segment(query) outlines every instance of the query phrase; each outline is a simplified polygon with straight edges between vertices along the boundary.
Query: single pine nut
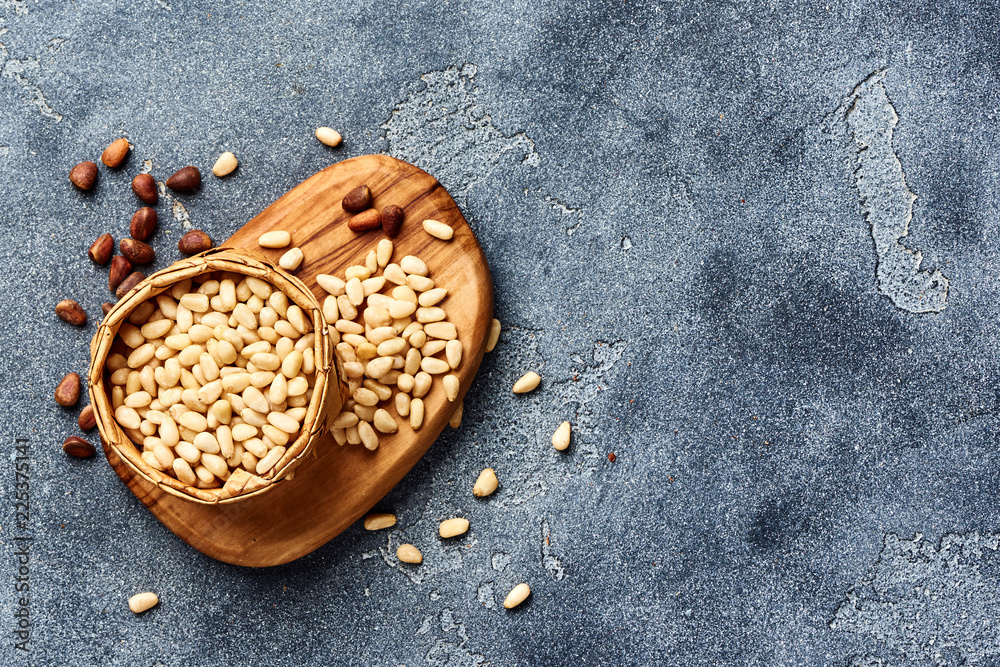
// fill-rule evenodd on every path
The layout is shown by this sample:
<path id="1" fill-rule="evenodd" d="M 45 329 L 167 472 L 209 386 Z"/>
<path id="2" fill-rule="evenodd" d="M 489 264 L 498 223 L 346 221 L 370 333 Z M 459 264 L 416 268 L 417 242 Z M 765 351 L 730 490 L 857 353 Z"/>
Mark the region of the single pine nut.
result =
<path id="1" fill-rule="evenodd" d="M 158 604 L 159 600 L 157 595 L 151 591 L 134 595 L 129 598 L 128 604 L 131 611 L 137 614 L 147 611 Z"/>
<path id="2" fill-rule="evenodd" d="M 442 538 L 449 538 L 461 535 L 467 532 L 469 528 L 469 521 L 464 518 L 453 518 L 441 522 L 439 529 L 439 533 Z"/>
<path id="3" fill-rule="evenodd" d="M 366 266 L 358 265 L 349 266 L 345 271 L 345 280 L 348 281 L 355 278 L 359 280 L 364 280 L 370 277 L 372 272 Z"/>
<path id="4" fill-rule="evenodd" d="M 410 408 L 410 413 L 409 417 L 412 430 L 419 430 L 422 425 L 424 417 L 424 403 L 422 399 L 418 398 L 411 399 Z"/>
<path id="5" fill-rule="evenodd" d="M 377 255 L 374 249 L 369 251 L 365 260 L 365 266 L 371 274 L 375 273 L 379 267 L 377 260 Z"/>
<path id="6" fill-rule="evenodd" d="M 265 233 L 258 238 L 258 243 L 261 247 L 274 249 L 278 249 L 286 247 L 291 243 L 291 237 L 288 231 L 274 230 Z"/>
<path id="7" fill-rule="evenodd" d="M 538 374 L 532 371 L 529 371 L 516 381 L 513 387 L 513 392 L 517 394 L 527 393 L 537 388 L 540 382 L 541 378 Z"/>
<path id="8" fill-rule="evenodd" d="M 316 129 L 315 135 L 319 141 L 328 146 L 333 147 L 340 145 L 342 138 L 341 134 L 331 128 L 323 126 Z"/>
<path id="9" fill-rule="evenodd" d="M 492 352 L 498 342 L 501 331 L 501 324 L 499 320 L 494 318 L 492 324 L 486 347 L 486 352 Z"/>
<path id="10" fill-rule="evenodd" d="M 365 372 L 370 378 L 378 379 L 382 377 L 392 369 L 393 361 L 392 357 L 381 357 L 376 359 L 372 359 L 368 364 Z"/>
<path id="11" fill-rule="evenodd" d="M 346 333 L 358 335 L 364 334 L 365 330 L 365 326 L 353 321 L 344 319 L 340 319 L 335 322 L 334 328 L 341 333 Z"/>
<path id="12" fill-rule="evenodd" d="M 418 399 L 426 395 L 430 388 L 432 383 L 432 379 L 431 375 L 423 371 L 420 371 L 414 377 L 413 398 Z"/>
<path id="13" fill-rule="evenodd" d="M 191 443 L 186 441 L 180 441 L 174 448 L 177 455 L 190 464 L 196 464 L 200 461 L 201 455 L 201 451 Z"/>
<path id="14" fill-rule="evenodd" d="M 425 357 L 421 360 L 420 369 L 432 375 L 446 373 L 450 370 L 450 367 L 446 361 L 440 359 L 429 357 Z"/>
<path id="15" fill-rule="evenodd" d="M 360 279 L 356 278 L 352 278 L 347 281 L 345 288 L 346 295 L 351 304 L 356 307 L 361 304 L 364 299 L 364 291 Z"/>
<path id="16" fill-rule="evenodd" d="M 373 451 L 378 448 L 379 440 L 377 435 L 371 425 L 365 421 L 360 421 L 357 427 L 362 443 L 368 450 Z"/>
<path id="17" fill-rule="evenodd" d="M 435 306 L 430 307 L 423 307 L 416 310 L 416 318 L 419 323 L 424 324 L 441 321 L 446 318 L 446 314 L 443 309 Z"/>
<path id="18" fill-rule="evenodd" d="M 405 544 L 401 544 L 397 549 L 396 555 L 399 561 L 412 564 L 420 564 L 423 559 L 421 552 L 412 544 L 407 543 Z"/>
<path id="19" fill-rule="evenodd" d="M 328 323 L 335 322 L 339 319 L 339 309 L 337 305 L 336 297 L 332 296 L 327 296 L 324 301 L 322 306 L 324 317 Z"/>
<path id="20" fill-rule="evenodd" d="M 189 310 L 193 313 L 195 312 L 202 313 L 207 312 L 209 308 L 209 298 L 206 294 L 193 293 L 189 293 L 182 296 L 179 301 L 179 305 Z"/>
<path id="21" fill-rule="evenodd" d="M 398 300 L 394 300 L 388 307 L 388 313 L 392 318 L 397 319 L 408 317 L 414 313 L 417 308 L 417 304 L 414 302 Z"/>
<path id="22" fill-rule="evenodd" d="M 372 531 L 388 528 L 397 524 L 397 518 L 394 514 L 388 513 L 370 513 L 364 517 L 363 524 L 365 529 Z"/>
<path id="23" fill-rule="evenodd" d="M 354 400 L 360 405 L 369 406 L 375 406 L 379 401 L 379 397 L 374 392 L 369 389 L 363 387 L 356 390 L 353 395 Z"/>
<path id="24" fill-rule="evenodd" d="M 115 419 L 122 427 L 132 429 L 138 429 L 142 420 L 136 410 L 123 404 L 115 410 Z"/>
<path id="25" fill-rule="evenodd" d="M 429 275 L 429 270 L 427 266 L 423 261 L 416 257 L 411 255 L 407 255 L 402 258 L 399 263 L 400 268 L 407 274 L 416 275 L 425 277 Z"/>
<path id="26" fill-rule="evenodd" d="M 397 285 L 407 285 L 407 275 L 397 263 L 391 263 L 384 267 L 383 274 L 387 281 L 391 282 Z"/>
<path id="27" fill-rule="evenodd" d="M 435 282 L 430 278 L 413 274 L 415 275 L 408 275 L 406 279 L 406 284 L 414 290 L 418 292 L 424 292 L 435 288 Z"/>
<path id="28" fill-rule="evenodd" d="M 397 424 L 388 411 L 381 409 L 375 411 L 373 423 L 376 429 L 380 432 L 389 434 L 397 432 L 398 428 Z"/>
<path id="29" fill-rule="evenodd" d="M 449 426 L 453 429 L 458 429 L 461 425 L 463 415 L 464 411 L 464 401 L 461 401 L 453 413 L 449 421 Z"/>
<path id="30" fill-rule="evenodd" d="M 299 422 L 284 412 L 268 412 L 267 419 L 272 425 L 288 434 L 292 434 L 298 432 L 300 428 Z"/>
<path id="31" fill-rule="evenodd" d="M 477 497 L 485 497 L 490 495 L 495 492 L 498 487 L 498 481 L 495 472 L 492 468 L 486 468 L 481 472 L 476 481 L 473 490 L 473 494 Z"/>
<path id="32" fill-rule="evenodd" d="M 393 251 L 393 242 L 388 239 L 381 239 L 376 248 L 376 257 L 378 267 L 383 268 L 389 264 Z"/>
<path id="33" fill-rule="evenodd" d="M 448 401 L 453 402 L 457 399 L 460 389 L 460 384 L 459 379 L 456 375 L 450 374 L 443 377 L 443 385 L 446 397 L 447 397 Z M 428 360 L 432 362 L 437 360 Z"/>
<path id="34" fill-rule="evenodd" d="M 556 450 L 563 451 L 567 449 L 570 443 L 571 435 L 571 425 L 569 421 L 563 421 L 554 433 L 552 437 L 552 444 Z"/>
<path id="35" fill-rule="evenodd" d="M 449 225 L 433 219 L 428 219 L 423 221 L 423 228 L 430 235 L 442 240 L 448 241 L 453 238 L 454 231 Z"/>
<path id="36" fill-rule="evenodd" d="M 212 169 L 213 174 L 220 178 L 224 177 L 232 173 L 238 167 L 238 162 L 235 156 L 232 152 L 224 152 L 219 156 Z"/>
<path id="37" fill-rule="evenodd" d="M 452 340 L 457 338 L 457 331 L 455 325 L 450 322 L 432 322 L 424 325 L 424 331 L 428 337 L 444 340 Z"/>
<path id="38" fill-rule="evenodd" d="M 182 458 L 175 458 L 172 465 L 172 468 L 177 479 L 183 483 L 192 486 L 196 483 L 197 478 L 193 470 L 187 461 Z"/>
<path id="39" fill-rule="evenodd" d="M 525 583 L 521 583 L 514 587 L 506 597 L 504 601 L 504 607 L 507 609 L 513 609 L 525 601 L 530 594 L 530 587 Z"/>
<path id="40" fill-rule="evenodd" d="M 446 356 L 449 366 L 453 369 L 457 369 L 461 363 L 463 352 L 463 345 L 458 339 L 448 341 L 445 348 Z"/>
<path id="41" fill-rule="evenodd" d="M 294 247 L 283 254 L 278 263 L 281 268 L 290 271 L 294 271 L 298 269 L 302 263 L 304 258 L 302 250 L 298 247 Z"/>
<path id="42" fill-rule="evenodd" d="M 261 476 L 273 468 L 284 454 L 286 450 L 284 446 L 276 446 L 257 462 L 256 471 Z"/>
<path id="43" fill-rule="evenodd" d="M 447 296 L 447 290 L 444 288 L 435 288 L 421 293 L 418 298 L 418 304 L 422 307 L 430 307 L 434 306 L 441 301 Z"/>
<path id="44" fill-rule="evenodd" d="M 383 287 L 386 281 L 383 276 L 379 276 L 366 279 L 361 281 L 364 296 L 367 297 L 380 291 Z"/>
<path id="45" fill-rule="evenodd" d="M 396 393 L 394 401 L 397 414 L 401 417 L 409 417 L 411 400 L 409 395 L 401 391 Z"/>

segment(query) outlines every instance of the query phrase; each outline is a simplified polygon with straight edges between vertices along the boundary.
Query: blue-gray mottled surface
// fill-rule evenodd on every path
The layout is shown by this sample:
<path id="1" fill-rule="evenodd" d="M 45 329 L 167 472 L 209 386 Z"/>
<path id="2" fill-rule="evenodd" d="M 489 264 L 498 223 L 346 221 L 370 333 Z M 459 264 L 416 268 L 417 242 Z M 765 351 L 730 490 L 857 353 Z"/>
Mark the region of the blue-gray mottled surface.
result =
<path id="1" fill-rule="evenodd" d="M 170 0 L 109 3 L 0 0 L 0 265 L 4 306 L 0 326 L 0 438 L 5 464 L 0 480 L 0 664 L 710 665 L 994 665 L 1000 662 L 998 315 L 998 18 L 977 3 L 562 2 L 230 3 L 224 7 Z M 100 231 L 122 236 L 136 204 L 127 183 L 146 163 L 159 180 L 189 162 L 207 171 L 223 149 L 237 153 L 242 167 L 224 182 L 207 175 L 202 193 L 161 201 L 157 268 L 176 259 L 175 243 L 186 226 L 200 227 L 219 240 L 317 169 L 349 156 L 382 151 L 424 166 L 456 195 L 490 259 L 504 333 L 467 399 L 463 426 L 447 433 L 379 507 L 400 516 L 395 529 L 373 534 L 356 526 L 300 562 L 258 572 L 213 562 L 183 544 L 148 515 L 102 460 L 68 461 L 58 445 L 75 430 L 75 412 L 54 406 L 51 391 L 64 372 L 85 369 L 92 323 L 82 333 L 53 317 L 56 300 L 75 296 L 97 320 L 107 273 L 87 260 L 85 249 Z M 102 169 L 95 193 L 78 194 L 66 180 L 69 168 L 124 134 L 135 147 L 123 173 Z M 16 649 L 19 537 L 30 534 L 30 651 Z M 16 439 L 30 440 L 30 521 L 17 526 Z M 436 537 L 437 521 L 458 514 L 471 519 L 469 538 L 446 544 Z M 501 490 L 486 500 L 472 498 L 471 483 L 487 464 L 497 469 Z M 141 617 L 127 611 L 128 594 L 157 590 L 162 605 Z M 545 377 L 539 392 L 512 396 L 512 380 L 529 368 Z M 576 427 L 569 452 L 554 452 L 548 437 L 563 418 Z M 514 613 L 501 608 L 507 590 L 529 581 L 533 596 Z M 393 554 L 403 540 L 424 550 L 423 566 L 400 565 Z M 311 133 L 330 124 L 346 137 L 341 149 L 324 148 Z"/>

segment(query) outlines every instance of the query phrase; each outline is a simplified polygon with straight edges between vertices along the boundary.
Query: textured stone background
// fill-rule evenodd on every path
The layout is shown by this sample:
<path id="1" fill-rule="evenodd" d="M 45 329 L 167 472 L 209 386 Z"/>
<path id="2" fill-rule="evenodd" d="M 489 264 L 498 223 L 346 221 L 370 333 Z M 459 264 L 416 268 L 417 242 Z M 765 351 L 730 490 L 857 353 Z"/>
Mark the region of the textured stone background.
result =
<path id="1" fill-rule="evenodd" d="M 570 2 L 230 3 L 223 7 L 174 0 L 76 1 L 0 0 L 0 271 L 4 306 L 0 326 L 0 444 L 8 464 L 0 477 L 0 664 L 154 664 L 561 665 L 565 664 L 990 665 L 1000 662 L 997 338 L 998 104 L 997 12 L 969 3 Z M 209 176 L 200 195 L 160 203 L 159 267 L 173 261 L 176 238 L 191 224 L 221 239 L 315 170 L 349 156 L 384 151 L 432 171 L 456 195 L 490 258 L 504 334 L 467 399 L 462 430 L 447 433 L 379 507 L 400 515 L 396 529 L 373 535 L 356 526 L 312 555 L 288 565 L 258 572 L 213 562 L 181 543 L 140 506 L 102 460 L 68 461 L 58 446 L 76 420 L 50 400 L 62 374 L 86 367 L 88 336 L 53 317 L 55 300 L 73 295 L 97 315 L 107 279 L 84 255 L 98 232 L 123 233 L 135 204 L 127 182 L 148 161 L 158 179 L 191 162 L 206 170 L 228 148 L 241 158 L 240 171 L 224 182 Z M 65 179 L 70 167 L 124 133 L 136 147 L 124 173 L 103 172 L 95 193 L 81 196 Z M 30 653 L 15 650 L 15 536 L 31 534 Z M 30 440 L 31 517 L 24 531 L 15 524 L 15 439 Z M 467 541 L 444 545 L 435 535 L 436 522 L 458 512 L 473 522 Z M 472 498 L 471 485 L 484 464 L 497 468 L 502 489 L 484 502 Z M 161 607 L 135 618 L 124 605 L 129 593 L 158 590 Z M 551 449 L 548 436 L 562 418 L 575 422 L 575 442 L 565 455 Z M 511 614 L 500 607 L 507 589 L 524 579 L 533 586 L 531 601 Z M 546 377 L 540 392 L 515 398 L 508 387 L 528 367 Z M 417 569 L 396 563 L 395 545 L 417 543 L 427 560 Z M 344 133 L 344 147 L 328 150 L 311 133 L 327 123 Z"/>

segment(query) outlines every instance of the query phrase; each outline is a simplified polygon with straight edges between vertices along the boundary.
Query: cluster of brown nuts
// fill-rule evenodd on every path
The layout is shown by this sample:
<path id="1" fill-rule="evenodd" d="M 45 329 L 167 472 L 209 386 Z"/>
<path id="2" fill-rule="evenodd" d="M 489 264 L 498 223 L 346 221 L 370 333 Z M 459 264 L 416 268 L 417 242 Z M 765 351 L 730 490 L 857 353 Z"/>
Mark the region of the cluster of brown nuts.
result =
<path id="1" fill-rule="evenodd" d="M 390 205 L 385 207 L 380 211 L 374 208 L 371 190 L 367 184 L 363 184 L 352 190 L 343 198 L 342 205 L 345 211 L 356 214 L 348 220 L 348 226 L 352 231 L 359 232 L 371 231 L 380 228 L 391 238 L 397 236 L 402 226 L 404 217 L 403 209 L 396 205 Z"/>

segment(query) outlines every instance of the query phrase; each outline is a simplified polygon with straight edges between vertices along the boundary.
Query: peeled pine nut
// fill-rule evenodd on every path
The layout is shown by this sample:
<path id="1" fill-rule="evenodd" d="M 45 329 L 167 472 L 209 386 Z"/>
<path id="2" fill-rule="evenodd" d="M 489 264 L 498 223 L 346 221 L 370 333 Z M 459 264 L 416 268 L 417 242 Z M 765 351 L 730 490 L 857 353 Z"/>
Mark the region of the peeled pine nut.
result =
<path id="1" fill-rule="evenodd" d="M 516 381 L 513 387 L 513 392 L 517 394 L 527 393 L 537 388 L 540 382 L 541 378 L 538 374 L 532 371 L 529 371 Z"/>
<path id="2" fill-rule="evenodd" d="M 336 131 L 328 127 L 318 127 L 315 132 L 317 139 L 327 146 L 334 147 L 338 146 L 342 141 L 342 136 Z"/>
<path id="3" fill-rule="evenodd" d="M 317 283 L 330 295 L 335 297 L 343 295 L 345 292 L 345 281 L 335 276 L 328 274 L 320 274 L 316 276 Z"/>
<path id="4" fill-rule="evenodd" d="M 278 263 L 281 268 L 290 271 L 294 271 L 299 268 L 304 258 L 303 252 L 300 248 L 294 247 L 282 255 Z"/>
<path id="5" fill-rule="evenodd" d="M 378 437 L 370 424 L 365 421 L 359 421 L 357 428 L 362 443 L 368 451 L 373 451 L 378 448 L 379 442 Z"/>
<path id="6" fill-rule="evenodd" d="M 552 443 L 555 449 L 559 451 L 563 451 L 567 449 L 570 443 L 571 435 L 571 424 L 567 421 L 563 421 L 554 433 L 552 437 Z"/>
<path id="7" fill-rule="evenodd" d="M 396 525 L 397 519 L 395 515 L 390 513 L 370 513 L 364 517 L 363 524 L 365 529 L 372 531 L 388 528 Z"/>
<path id="8" fill-rule="evenodd" d="M 235 156 L 232 152 L 224 152 L 219 156 L 212 169 L 214 175 L 221 178 L 230 174 L 237 168 L 238 162 Z"/>
<path id="9" fill-rule="evenodd" d="M 260 459 L 256 467 L 257 474 L 261 475 L 271 470 L 284 454 L 286 450 L 284 446 L 276 446 L 268 452 L 264 458 Z"/>
<path id="10" fill-rule="evenodd" d="M 492 468 L 486 468 L 479 475 L 474 485 L 473 492 L 474 496 L 479 497 L 485 497 L 490 495 L 495 492 L 498 487 L 498 481 L 495 472 Z"/>
<path id="11" fill-rule="evenodd" d="M 439 529 L 439 533 L 442 538 L 449 538 L 461 535 L 467 532 L 469 528 L 469 521 L 464 518 L 453 518 L 441 522 Z"/>
<path id="12" fill-rule="evenodd" d="M 395 406 L 397 413 L 400 417 L 407 417 L 410 413 L 411 400 L 409 395 L 400 391 L 395 396 Z"/>
<path id="13" fill-rule="evenodd" d="M 412 430 L 418 430 L 422 425 L 424 417 L 424 403 L 422 399 L 418 398 L 413 398 L 410 403 L 410 413 L 409 417 Z"/>
<path id="14" fill-rule="evenodd" d="M 457 369 L 461 363 L 463 352 L 463 344 L 458 340 L 451 340 L 447 342 L 445 349 L 447 362 L 452 369 Z"/>
<path id="15" fill-rule="evenodd" d="M 431 375 L 423 371 L 420 371 L 414 377 L 414 386 L 412 395 L 414 399 L 419 399 L 426 395 L 430 388 L 432 383 L 432 379 Z"/>
<path id="16" fill-rule="evenodd" d="M 158 604 L 158 596 L 152 592 L 146 592 L 134 595 L 129 598 L 128 604 L 131 611 L 137 614 L 147 611 Z"/>
<path id="17" fill-rule="evenodd" d="M 265 233 L 258 238 L 258 243 L 261 247 L 275 249 L 287 247 L 291 242 L 291 237 L 288 231 L 274 230 Z"/>
<path id="18" fill-rule="evenodd" d="M 413 564 L 418 564 L 422 562 L 423 558 L 421 553 L 414 545 L 406 543 L 399 546 L 396 553 L 398 559 L 402 562 Z"/>
<path id="19" fill-rule="evenodd" d="M 461 426 L 462 418 L 464 410 L 464 401 L 459 403 L 459 404 L 453 413 L 449 421 L 449 426 L 453 429 L 457 429 Z"/>
<path id="20" fill-rule="evenodd" d="M 376 250 L 376 256 L 377 266 L 382 268 L 386 267 L 391 259 L 393 248 L 393 244 L 391 240 L 387 239 L 383 239 L 379 241 Z"/>
<path id="21" fill-rule="evenodd" d="M 431 219 L 423 220 L 423 227 L 426 232 L 432 236 L 445 241 L 449 240 L 453 237 L 454 231 L 451 227 L 444 223 Z"/>
<path id="22" fill-rule="evenodd" d="M 418 304 L 422 307 L 430 307 L 434 306 L 441 301 L 447 296 L 447 290 L 444 288 L 435 288 L 421 293 L 418 298 Z"/>
<path id="23" fill-rule="evenodd" d="M 449 402 L 453 402 L 457 399 L 460 389 L 460 383 L 457 376 L 450 374 L 443 377 L 443 385 L 446 396 Z M 424 360 L 427 361 L 437 361 L 435 360 Z"/>
<path id="24" fill-rule="evenodd" d="M 397 424 L 388 411 L 381 409 L 377 409 L 374 414 L 374 418 L 373 422 L 376 429 L 380 432 L 389 434 L 397 432 L 398 428 Z"/>
<path id="25" fill-rule="evenodd" d="M 504 601 L 504 607 L 507 609 L 513 609 L 525 601 L 530 594 L 530 587 L 525 583 L 521 583 L 514 587 L 506 597 Z"/>
<path id="26" fill-rule="evenodd" d="M 492 352 L 498 342 L 501 331 L 501 324 L 499 320 L 494 318 L 492 324 L 486 347 L 486 352 Z"/>
<path id="27" fill-rule="evenodd" d="M 450 369 L 450 367 L 446 361 L 431 357 L 424 357 L 421 361 L 420 366 L 421 370 L 432 375 L 447 373 Z"/>

